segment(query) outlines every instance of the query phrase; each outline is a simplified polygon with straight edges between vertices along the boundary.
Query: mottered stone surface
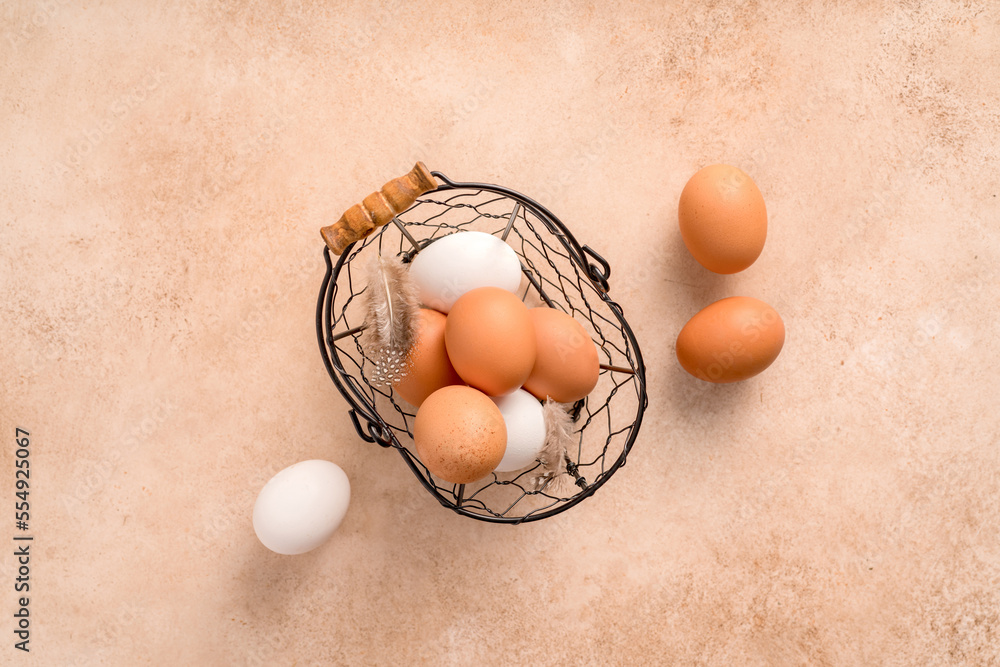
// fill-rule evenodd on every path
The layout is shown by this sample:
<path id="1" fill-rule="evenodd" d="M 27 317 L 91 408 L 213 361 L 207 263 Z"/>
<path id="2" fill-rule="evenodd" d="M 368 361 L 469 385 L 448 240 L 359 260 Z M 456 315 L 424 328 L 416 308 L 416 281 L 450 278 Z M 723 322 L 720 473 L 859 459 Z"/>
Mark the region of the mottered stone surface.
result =
<path id="1" fill-rule="evenodd" d="M 31 659 L 47 665 L 420 664 L 986 665 L 1000 663 L 1000 423 L 998 399 L 1000 248 L 1000 10 L 992 3 L 875 2 L 833 7 L 814 2 L 662 3 L 236 3 L 179 4 L 8 2 L 0 10 L 4 62 L 0 79 L 0 278 L 5 294 L 0 322 L 3 540 L 13 543 L 13 429 L 32 432 Z M 504 184 L 540 200 L 612 264 L 611 290 L 635 331 L 648 367 L 649 407 L 628 464 L 592 498 L 556 518 L 517 527 L 485 525 L 442 510 L 393 453 L 360 441 L 317 353 L 313 314 L 322 271 L 320 228 L 418 159 L 456 179 Z M 712 275 L 687 255 L 677 228 L 677 197 L 692 173 L 712 162 L 734 163 L 756 179 L 771 222 L 764 252 L 751 268 L 733 276 Z M 716 299 L 751 295 L 776 307 L 787 327 L 786 347 L 770 369 L 744 383 L 712 387 L 686 375 L 675 359 L 674 340 L 687 318 Z M 249 521 L 256 494 L 272 473 L 309 457 L 335 460 L 352 479 L 352 506 L 335 537 L 307 556 L 281 558 L 258 544 Z M 15 559 L 6 546 L 0 559 L 1 664 L 29 664 L 12 647 Z"/>

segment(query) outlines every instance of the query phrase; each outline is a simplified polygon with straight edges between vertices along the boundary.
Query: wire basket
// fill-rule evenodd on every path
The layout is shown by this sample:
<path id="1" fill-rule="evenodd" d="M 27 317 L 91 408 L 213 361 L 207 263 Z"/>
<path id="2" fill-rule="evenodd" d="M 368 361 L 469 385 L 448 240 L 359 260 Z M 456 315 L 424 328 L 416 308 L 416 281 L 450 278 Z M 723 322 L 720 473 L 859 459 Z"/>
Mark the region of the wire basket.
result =
<path id="1" fill-rule="evenodd" d="M 645 370 L 638 344 L 620 306 L 608 297 L 610 265 L 587 245 L 581 246 L 560 220 L 538 202 L 507 188 L 488 184 L 454 182 L 439 172 L 430 172 L 442 184 L 417 198 L 414 204 L 366 238 L 348 246 L 334 262 L 328 247 L 323 249 L 327 269 L 318 297 L 316 324 L 321 356 L 334 383 L 348 403 L 350 418 L 362 440 L 397 450 L 422 485 L 444 506 L 464 516 L 495 523 L 520 523 L 552 517 L 591 496 L 623 465 L 637 436 L 648 401 L 645 386 Z M 416 409 L 392 392 L 370 381 L 375 367 L 361 343 L 360 329 L 364 323 L 364 273 L 355 268 L 373 254 L 400 255 L 407 263 L 420 249 L 445 235 L 462 230 L 482 231 L 504 238 L 520 257 L 524 277 L 520 294 L 528 305 L 546 305 L 564 310 L 581 323 L 596 343 L 602 363 L 598 384 L 588 396 L 571 406 L 575 447 L 568 452 L 566 467 L 573 484 L 536 483 L 538 466 L 513 473 L 493 473 L 471 485 L 452 484 L 434 477 L 417 457 L 411 439 Z"/>

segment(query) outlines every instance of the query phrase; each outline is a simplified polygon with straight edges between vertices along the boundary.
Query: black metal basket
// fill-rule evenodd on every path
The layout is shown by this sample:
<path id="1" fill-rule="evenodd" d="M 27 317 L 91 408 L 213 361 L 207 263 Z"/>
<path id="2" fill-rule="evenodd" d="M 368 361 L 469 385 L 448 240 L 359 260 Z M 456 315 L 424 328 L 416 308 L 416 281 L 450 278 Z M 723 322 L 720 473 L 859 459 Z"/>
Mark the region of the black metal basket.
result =
<path id="1" fill-rule="evenodd" d="M 462 515 L 494 523 L 518 523 L 543 519 L 569 509 L 594 494 L 624 463 L 635 440 L 648 402 L 645 385 L 645 370 L 638 344 L 620 306 L 608 297 L 610 265 L 587 245 L 581 246 L 560 220 L 538 202 L 507 188 L 488 184 L 454 182 L 439 172 L 431 172 L 443 184 L 418 198 L 410 208 L 363 240 L 349 246 L 334 263 L 328 248 L 323 249 L 327 269 L 318 298 L 316 323 L 321 355 L 331 378 L 350 406 L 349 415 L 362 440 L 397 450 L 421 483 L 442 505 Z M 363 275 L 351 270 L 361 255 L 400 255 L 408 262 L 419 247 L 458 230 L 477 230 L 503 237 L 518 253 L 527 279 L 522 297 L 566 311 L 581 323 L 598 346 L 602 369 L 596 389 L 572 406 L 577 447 L 568 452 L 567 472 L 576 484 L 534 486 L 538 467 L 513 473 L 494 473 L 470 485 L 455 485 L 433 477 L 412 449 L 412 431 L 415 409 L 386 388 L 374 386 L 369 377 L 374 367 L 362 346 L 358 331 L 365 322 L 364 300 L 356 298 L 365 290 Z"/>

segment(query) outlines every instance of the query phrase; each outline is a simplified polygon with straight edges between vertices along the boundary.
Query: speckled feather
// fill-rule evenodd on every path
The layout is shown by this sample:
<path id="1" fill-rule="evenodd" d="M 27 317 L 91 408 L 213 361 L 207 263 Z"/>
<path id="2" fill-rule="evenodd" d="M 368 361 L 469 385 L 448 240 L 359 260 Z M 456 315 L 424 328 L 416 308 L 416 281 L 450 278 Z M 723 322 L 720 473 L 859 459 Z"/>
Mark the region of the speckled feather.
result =
<path id="1" fill-rule="evenodd" d="M 368 325 L 362 338 L 362 346 L 375 368 L 368 379 L 376 386 L 389 386 L 404 377 L 406 372 L 406 356 L 415 338 L 416 316 L 419 311 L 419 299 L 417 287 L 410 277 L 408 270 L 399 257 L 386 258 L 379 255 L 366 266 L 367 282 L 366 294 L 367 312 L 366 321 Z"/>
<path id="2" fill-rule="evenodd" d="M 543 411 L 546 433 L 546 439 L 537 459 L 543 466 L 533 480 L 537 489 L 545 488 L 546 493 L 557 496 L 572 496 L 576 490 L 572 488 L 572 480 L 567 473 L 566 464 L 566 453 L 575 441 L 573 423 L 566 405 L 547 399 L 544 404 Z"/>

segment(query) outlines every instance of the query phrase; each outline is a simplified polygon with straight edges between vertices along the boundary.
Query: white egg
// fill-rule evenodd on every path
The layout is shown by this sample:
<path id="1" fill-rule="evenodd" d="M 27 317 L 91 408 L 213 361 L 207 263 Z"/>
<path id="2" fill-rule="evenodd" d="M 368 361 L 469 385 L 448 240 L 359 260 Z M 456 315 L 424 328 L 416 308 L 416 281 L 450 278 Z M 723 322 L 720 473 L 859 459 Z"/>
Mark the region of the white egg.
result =
<path id="1" fill-rule="evenodd" d="M 511 472 L 532 466 L 545 443 L 546 431 L 542 404 L 534 396 L 522 389 L 518 389 L 504 396 L 492 397 L 504 419 L 507 430 L 507 447 L 502 460 L 495 470 L 497 472 Z"/>
<path id="2" fill-rule="evenodd" d="M 421 301 L 424 305 L 447 314 L 455 302 L 461 295 L 475 288 L 487 286 L 499 287 L 516 294 L 521 281 L 521 270 L 520 261 L 515 251 L 501 239 L 490 234 L 474 231 L 463 231 L 454 233 L 436 240 L 418 253 L 411 262 L 410 275 L 418 286 Z"/>
<path id="3" fill-rule="evenodd" d="M 335 532 L 346 514 L 350 499 L 350 483 L 344 471 L 334 463 L 323 460 L 308 460 L 297 463 L 278 472 L 262 488 L 254 505 L 253 524 L 256 535 L 264 546 L 279 554 L 292 555 L 305 553 L 321 545 Z"/>

